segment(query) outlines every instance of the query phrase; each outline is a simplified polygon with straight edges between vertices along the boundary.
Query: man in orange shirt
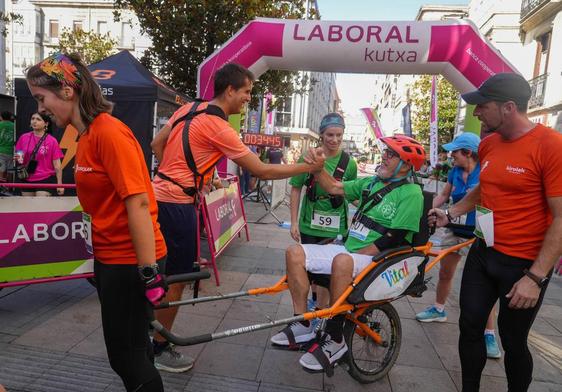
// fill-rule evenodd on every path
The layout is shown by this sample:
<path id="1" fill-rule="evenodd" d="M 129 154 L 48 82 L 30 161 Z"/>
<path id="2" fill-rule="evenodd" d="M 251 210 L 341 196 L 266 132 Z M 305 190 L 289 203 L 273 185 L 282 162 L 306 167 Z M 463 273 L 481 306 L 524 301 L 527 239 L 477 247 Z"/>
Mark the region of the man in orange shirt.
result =
<path id="1" fill-rule="evenodd" d="M 214 83 L 214 98 L 208 103 L 190 103 L 177 110 L 166 125 L 152 142 L 151 146 L 160 164 L 158 176 L 152 182 L 159 209 L 158 218 L 168 249 L 168 258 L 166 264 L 166 274 L 171 275 L 191 272 L 197 254 L 197 225 L 195 200 L 193 194 L 212 180 L 213 168 L 220 158 L 227 157 L 260 179 L 281 179 L 312 171 L 317 165 L 301 163 L 291 165 L 265 164 L 242 143 L 238 134 L 228 122 L 228 115 L 238 114 L 249 101 L 254 79 L 252 72 L 237 64 L 228 63 L 216 72 Z M 156 334 L 154 339 L 155 364 L 158 369 L 171 372 L 181 372 L 189 370 L 193 365 L 193 360 L 174 350 L 162 336 Z M 196 168 L 201 175 L 195 176 L 188 166 L 185 154 L 183 140 L 185 120 L 180 119 L 191 111 L 198 104 L 196 111 L 206 109 L 205 113 L 200 114 L 193 118 L 189 126 L 189 145 Z M 157 318 L 166 329 L 171 329 L 177 313 L 177 307 L 157 311 Z M 169 288 L 165 301 L 178 301 L 181 297 L 186 284 L 172 284 Z"/>
<path id="2" fill-rule="evenodd" d="M 475 91 L 462 95 L 465 102 L 476 105 L 474 113 L 493 134 L 482 140 L 479 150 L 481 168 L 480 183 L 460 201 L 445 211 L 434 209 L 430 213 L 439 226 L 477 207 L 477 239 L 467 257 L 462 279 L 460 297 L 460 327 L 459 350 L 461 362 L 463 392 L 478 391 L 482 371 L 486 362 L 486 350 L 483 335 L 487 317 L 495 302 L 499 299 L 500 309 L 498 317 L 499 333 L 505 353 L 505 366 L 509 392 L 527 391 L 532 379 L 533 361 L 527 345 L 528 333 L 539 309 L 555 263 L 562 252 L 562 152 L 562 135 L 551 129 L 530 121 L 526 113 L 531 90 L 527 81 L 518 74 L 501 73 L 491 77 Z"/>

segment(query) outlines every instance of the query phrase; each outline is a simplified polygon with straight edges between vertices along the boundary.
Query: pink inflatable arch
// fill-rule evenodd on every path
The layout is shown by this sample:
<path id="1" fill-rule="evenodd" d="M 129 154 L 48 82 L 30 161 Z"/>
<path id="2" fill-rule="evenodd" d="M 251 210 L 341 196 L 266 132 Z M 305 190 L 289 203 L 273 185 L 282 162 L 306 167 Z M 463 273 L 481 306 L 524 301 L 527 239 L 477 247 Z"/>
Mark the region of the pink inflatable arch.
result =
<path id="1" fill-rule="evenodd" d="M 286 70 L 300 70 L 326 72 L 398 74 L 441 74 L 462 93 L 474 89 L 494 73 L 518 71 L 479 32 L 474 23 L 464 20 L 430 21 L 373 22 L 261 19 L 257 19 L 249 23 L 200 65 L 198 71 L 198 97 L 211 100 L 213 93 L 213 76 L 216 70 L 228 62 L 236 62 L 249 68 L 257 77 L 269 69 Z"/>

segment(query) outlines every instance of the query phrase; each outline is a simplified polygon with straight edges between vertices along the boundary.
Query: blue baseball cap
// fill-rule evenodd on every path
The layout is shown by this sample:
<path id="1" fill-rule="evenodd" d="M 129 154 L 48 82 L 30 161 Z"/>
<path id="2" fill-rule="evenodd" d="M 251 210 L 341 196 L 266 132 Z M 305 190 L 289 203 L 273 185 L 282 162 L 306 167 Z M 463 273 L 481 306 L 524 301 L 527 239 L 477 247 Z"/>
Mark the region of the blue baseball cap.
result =
<path id="1" fill-rule="evenodd" d="M 469 150 L 477 153 L 480 142 L 480 138 L 476 134 L 469 132 L 465 132 L 454 138 L 452 142 L 443 145 L 443 148 L 448 151 L 453 151 L 463 149 Z"/>
<path id="2" fill-rule="evenodd" d="M 327 113 L 322 119 L 320 125 L 320 130 L 319 128 L 320 133 L 323 133 L 326 128 L 331 127 L 338 127 L 344 129 L 345 129 L 345 123 L 343 118 L 340 114 L 336 113 Z"/>

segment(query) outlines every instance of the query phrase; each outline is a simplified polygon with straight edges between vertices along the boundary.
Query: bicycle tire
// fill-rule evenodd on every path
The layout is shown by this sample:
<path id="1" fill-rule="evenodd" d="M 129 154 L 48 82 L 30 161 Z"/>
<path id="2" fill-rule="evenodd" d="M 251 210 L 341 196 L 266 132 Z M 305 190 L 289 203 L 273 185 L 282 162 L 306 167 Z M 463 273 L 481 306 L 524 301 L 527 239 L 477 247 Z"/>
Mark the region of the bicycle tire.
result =
<path id="1" fill-rule="evenodd" d="M 387 346 L 385 347 L 377 344 L 358 327 L 357 324 L 350 320 L 346 320 L 344 332 L 344 337 L 348 346 L 347 358 L 349 366 L 349 374 L 356 380 L 361 383 L 366 384 L 374 382 L 385 376 L 393 366 L 398 356 L 400 350 L 402 335 L 400 318 L 395 308 L 389 303 L 374 305 L 366 310 L 362 315 L 367 318 L 366 323 L 372 329 L 378 332 Z M 376 357 L 381 353 L 383 354 L 381 359 L 377 361 Z"/>

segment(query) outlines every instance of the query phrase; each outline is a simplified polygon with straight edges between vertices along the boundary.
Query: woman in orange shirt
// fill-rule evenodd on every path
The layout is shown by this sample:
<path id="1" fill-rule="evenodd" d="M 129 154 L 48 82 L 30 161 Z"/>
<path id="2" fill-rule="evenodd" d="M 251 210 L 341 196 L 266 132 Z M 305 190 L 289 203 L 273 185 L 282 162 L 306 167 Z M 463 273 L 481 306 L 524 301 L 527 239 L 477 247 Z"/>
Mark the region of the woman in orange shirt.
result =
<path id="1" fill-rule="evenodd" d="M 59 127 L 74 126 L 79 133 L 75 165 L 75 176 L 78 197 L 83 208 L 87 249 L 94 254 L 94 270 L 101 307 L 102 322 L 105 342 L 111 367 L 121 378 L 127 391 L 148 392 L 163 392 L 162 379 L 153 364 L 152 346 L 148 333 L 147 301 L 154 305 L 164 296 L 166 288 L 158 265 L 165 263 L 166 247 L 156 219 L 157 207 L 141 148 L 130 129 L 110 114 L 112 107 L 104 98 L 98 85 L 78 56 L 58 53 L 29 68 L 26 77 L 31 93 L 38 102 L 39 112 L 48 114 Z"/>

